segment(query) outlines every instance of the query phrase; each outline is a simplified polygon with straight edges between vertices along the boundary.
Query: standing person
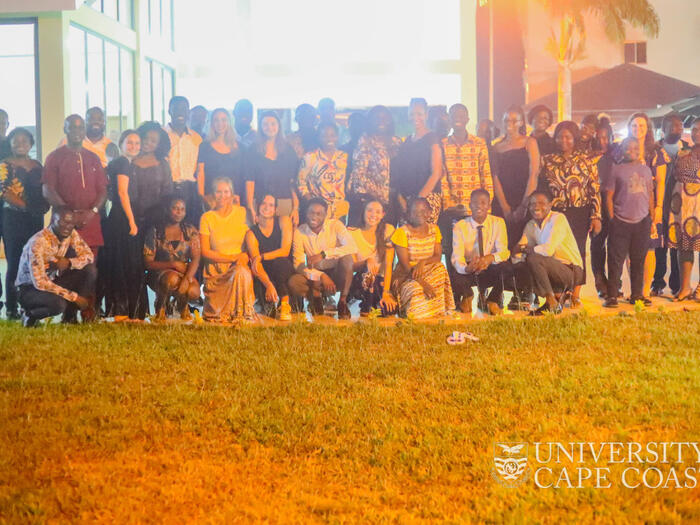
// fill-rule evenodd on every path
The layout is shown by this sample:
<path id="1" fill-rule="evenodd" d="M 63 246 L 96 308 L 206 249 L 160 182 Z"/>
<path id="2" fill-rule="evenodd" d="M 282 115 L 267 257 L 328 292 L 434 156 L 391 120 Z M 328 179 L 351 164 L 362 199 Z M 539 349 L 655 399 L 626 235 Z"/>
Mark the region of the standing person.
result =
<path id="1" fill-rule="evenodd" d="M 112 168 L 117 174 L 118 191 L 120 206 L 115 206 L 110 214 L 110 219 L 116 258 L 114 262 L 114 273 L 110 276 L 112 281 L 112 294 L 115 320 L 136 319 L 143 320 L 149 311 L 148 304 L 143 255 L 145 235 L 149 228 L 163 220 L 163 206 L 173 193 L 173 186 L 168 163 L 166 157 L 170 148 L 168 134 L 155 122 L 148 122 L 141 125 L 137 131 L 141 141 L 140 153 L 130 163 L 126 157 L 119 159 L 120 163 Z"/>
<path id="2" fill-rule="evenodd" d="M 663 205 L 665 190 L 667 167 L 671 160 L 663 148 L 659 148 L 655 142 L 653 132 L 649 118 L 645 113 L 634 113 L 628 121 L 628 136 L 636 137 L 639 142 L 640 158 L 651 169 L 654 180 L 654 193 L 656 205 L 652 218 L 653 228 L 649 250 L 644 265 L 644 274 L 643 297 L 650 297 L 651 287 L 656 265 L 655 249 L 664 245 L 663 218 Z"/>
<path id="3" fill-rule="evenodd" d="M 109 138 L 105 136 L 106 124 L 104 111 L 98 107 L 92 107 L 87 110 L 85 117 L 86 135 L 83 141 L 83 147 L 88 150 L 96 154 L 100 159 L 103 169 L 107 166 L 110 161 L 119 156 L 119 151 L 117 147 Z M 59 146 L 67 145 L 65 136 L 60 142 Z"/>
<path id="4" fill-rule="evenodd" d="M 6 135 L 9 128 L 9 119 L 8 114 L 5 109 L 0 109 L 0 161 L 11 155 L 11 146 L 9 141 Z"/>
<path id="5" fill-rule="evenodd" d="M 589 114 L 584 117 L 581 123 L 578 142 L 576 146 L 578 150 L 586 154 L 591 155 L 596 154 L 597 145 L 595 139 L 596 130 L 599 122 L 597 116 L 593 114 Z"/>
<path id="6" fill-rule="evenodd" d="M 42 187 L 41 183 L 42 167 L 40 163 L 30 158 L 29 152 L 34 144 L 33 134 L 23 128 L 16 128 L 6 137 L 11 147 L 11 154 L 0 162 L 0 201 L 7 265 L 5 284 L 6 299 L 5 304 L 7 319 L 19 320 L 17 292 L 15 283 L 23 247 L 32 236 L 43 228 L 43 216 L 48 209 L 48 205 L 42 195 Z"/>
<path id="7" fill-rule="evenodd" d="M 673 187 L 670 207 L 669 230 L 669 247 L 677 250 L 680 267 L 680 288 L 676 296 L 676 301 L 682 301 L 694 295 L 696 301 L 700 299 L 700 285 L 691 293 L 691 276 L 696 251 L 700 253 L 700 233 L 697 228 L 700 221 L 700 193 L 697 189 L 700 185 L 700 118 L 696 118 L 692 123 L 691 134 L 693 145 L 692 150 L 679 153 L 673 172 Z"/>
<path id="8" fill-rule="evenodd" d="M 253 286 L 253 277 L 249 267 L 249 257 L 245 250 L 245 238 L 248 231 L 245 207 L 233 204 L 233 190 L 230 179 L 219 179 L 213 182 L 215 194 L 215 208 L 202 215 L 200 227 L 201 253 L 204 264 L 204 305 L 203 316 L 205 320 L 215 322 L 248 322 L 258 320 L 254 308 L 255 298 Z"/>
<path id="9" fill-rule="evenodd" d="M 601 215 L 601 231 L 597 234 L 590 232 L 590 250 L 591 266 L 596 289 L 600 297 L 606 297 L 608 289 L 607 273 L 605 268 L 607 256 L 607 251 L 606 247 L 609 230 L 609 219 L 606 206 L 602 206 Z M 595 135 L 595 151 L 597 155 L 597 166 L 600 188 L 605 187 L 614 163 L 613 130 L 609 123 L 601 120 L 597 127 Z M 601 201 L 603 196 L 601 193 Z"/>
<path id="10" fill-rule="evenodd" d="M 652 225 L 651 215 L 654 211 L 655 203 L 651 170 L 639 158 L 639 141 L 633 137 L 629 137 L 622 142 L 620 149 L 623 155 L 622 163 L 614 165 L 604 188 L 607 213 L 610 218 L 609 251 L 609 271 L 608 292 L 604 307 L 617 307 L 618 282 L 621 276 L 623 264 L 628 256 L 630 262 L 631 304 L 641 299 L 647 307 L 652 302 L 642 294 L 644 261 L 648 250 Z"/>
<path id="11" fill-rule="evenodd" d="M 118 322 L 128 319 L 128 302 L 124 288 L 124 283 L 128 281 L 124 272 L 130 256 L 135 254 L 124 253 L 124 249 L 128 246 L 131 231 L 137 233 L 138 229 L 130 207 L 128 219 L 121 201 L 128 201 L 128 190 L 124 185 L 123 178 L 120 195 L 119 176 L 126 177 L 126 184 L 131 170 L 131 163 L 139 155 L 141 148 L 141 138 L 136 130 L 125 130 L 119 138 L 119 147 L 122 155 L 111 161 L 107 167 L 112 204 L 108 217 L 104 224 L 103 232 L 105 240 L 105 245 L 102 251 L 104 256 L 99 259 L 105 263 L 100 270 L 100 280 L 104 286 L 105 296 L 105 317 L 113 317 Z"/>
<path id="12" fill-rule="evenodd" d="M 83 143 L 85 136 L 85 121 L 78 115 L 71 115 L 64 121 L 64 131 L 66 135 L 67 143 L 50 153 L 46 160 L 42 178 L 44 196 L 51 206 L 71 208 L 74 212 L 73 218 L 78 233 L 91 248 L 96 257 L 100 247 L 104 245 L 99 212 L 105 202 L 108 181 L 98 156 L 84 148 Z"/>
<path id="13" fill-rule="evenodd" d="M 206 136 L 206 132 L 205 128 L 208 116 L 208 112 L 206 108 L 201 105 L 197 105 L 191 109 L 188 124 L 190 129 L 197 133 L 202 137 Z"/>
<path id="14" fill-rule="evenodd" d="M 436 223 L 441 210 L 441 195 L 435 191 L 442 176 L 442 152 L 437 137 L 427 126 L 427 102 L 422 98 L 415 98 L 410 101 L 408 111 L 409 119 L 412 123 L 414 131 L 400 146 L 395 161 L 391 184 L 396 193 L 398 208 L 401 217 L 405 218 L 408 210 L 407 204 L 409 200 L 419 196 L 427 199 L 431 207 L 431 215 L 428 222 Z"/>
<path id="15" fill-rule="evenodd" d="M 336 148 L 338 137 L 338 129 L 336 124 L 327 122 L 319 124 L 318 133 L 319 149 L 304 155 L 299 171 L 297 183 L 297 188 L 302 201 L 307 201 L 312 198 L 317 197 L 323 198 L 328 204 L 330 218 L 339 219 L 347 215 L 349 206 L 345 200 L 345 192 L 348 156 L 344 151 Z"/>
<path id="16" fill-rule="evenodd" d="M 352 168 L 348 178 L 347 199 L 350 204 L 348 220 L 348 225 L 358 225 L 361 218 L 362 210 L 366 201 L 372 199 L 380 200 L 385 207 L 387 214 L 387 222 L 394 224 L 397 220 L 395 208 L 390 204 L 390 183 L 392 171 L 392 165 L 398 152 L 401 141 L 398 137 L 394 136 L 394 124 L 392 115 L 385 106 L 374 106 L 367 114 L 367 131 L 359 140 L 353 153 Z"/>
<path id="17" fill-rule="evenodd" d="M 200 298 L 200 285 L 196 277 L 200 261 L 201 251 L 199 233 L 194 226 L 184 221 L 186 213 L 186 204 L 181 197 L 172 197 L 167 207 L 166 217 L 147 229 L 143 249 L 144 266 L 148 271 L 147 284 L 156 293 L 155 308 L 158 320 L 164 320 L 166 316 L 166 305 L 171 297 L 175 298 L 178 311 L 182 320 L 190 320 L 192 317 L 187 303 Z"/>
<path id="18" fill-rule="evenodd" d="M 672 114 L 664 117 L 662 124 L 663 137 L 657 145 L 664 150 L 669 157 L 671 161 L 667 168 L 664 203 L 663 208 L 663 232 L 668 234 L 670 206 L 674 187 L 674 173 L 676 162 L 680 153 L 690 149 L 689 143 L 681 139 L 683 132 L 683 122 L 679 114 Z M 680 272 L 678 260 L 678 252 L 676 248 L 669 248 L 665 245 L 655 250 L 656 266 L 651 291 L 651 296 L 661 296 L 666 286 L 665 278 L 667 271 L 667 251 L 670 252 L 670 273 L 668 283 L 673 295 L 677 295 L 680 288 Z"/>
<path id="19" fill-rule="evenodd" d="M 296 273 L 288 280 L 291 293 L 299 297 L 307 297 L 311 308 L 312 315 L 324 315 L 323 295 L 330 296 L 339 291 L 340 295 L 337 307 L 338 319 L 350 319 L 351 315 L 347 304 L 347 300 L 353 276 L 353 256 L 358 250 L 351 235 L 338 219 L 327 219 L 327 202 L 319 198 L 313 198 L 307 204 L 305 222 L 295 230 L 293 238 L 293 262 Z"/>
<path id="20" fill-rule="evenodd" d="M 382 203 L 377 200 L 367 202 L 363 211 L 362 219 L 358 228 L 348 228 L 357 247 L 357 251 L 354 255 L 354 275 L 350 290 L 350 297 L 360 300 L 360 316 L 368 315 L 372 308 L 381 308 L 384 315 L 395 314 L 397 303 L 391 292 L 390 288 L 394 257 L 394 247 L 390 240 L 396 228 L 384 221 L 385 213 Z"/>
<path id="21" fill-rule="evenodd" d="M 561 313 L 562 296 L 571 290 L 582 281 L 583 269 L 583 261 L 572 231 L 566 218 L 563 214 L 552 210 L 552 198 L 546 191 L 536 190 L 530 196 L 529 211 L 532 218 L 525 227 L 522 239 L 512 248 L 511 253 L 518 258 L 525 256 L 525 264 L 537 296 L 545 298 L 545 304 L 533 311 L 528 315 L 541 316 L 546 312 Z"/>
<path id="22" fill-rule="evenodd" d="M 170 152 L 166 155 L 169 163 L 175 194 L 182 196 L 186 203 L 188 214 L 188 221 L 195 224 L 201 215 L 201 203 L 197 191 L 195 177 L 199 149 L 202 139 L 199 134 L 187 127 L 190 112 L 188 99 L 179 95 L 169 99 L 168 111 L 171 121 L 164 127 L 170 142 Z"/>
<path id="23" fill-rule="evenodd" d="M 470 198 L 471 216 L 457 222 L 454 227 L 450 277 L 457 302 L 462 313 L 472 313 L 473 286 L 478 286 L 480 295 L 485 293 L 486 288 L 492 287 L 484 305 L 478 305 L 493 315 L 501 314 L 505 276 L 510 255 L 505 221 L 501 218 L 489 214 L 490 196 L 486 190 L 479 188 L 473 191 Z"/>
<path id="24" fill-rule="evenodd" d="M 484 140 L 468 133 L 466 127 L 469 121 L 469 114 L 467 108 L 461 104 L 455 104 L 449 108 L 449 116 L 452 129 L 452 134 L 442 141 L 442 147 L 444 158 L 444 172 L 441 182 L 442 206 L 442 212 L 438 220 L 443 244 L 442 248 L 447 260 L 450 260 L 452 249 L 452 236 L 454 223 L 468 215 L 469 198 L 473 190 L 479 188 L 485 189 L 493 196 L 493 181 L 488 149 Z"/>
<path id="25" fill-rule="evenodd" d="M 89 300 L 94 294 L 96 272 L 92 251 L 75 229 L 76 214 L 67 207 L 57 207 L 53 209 L 51 225 L 34 234 L 24 246 L 20 260 L 17 278 L 15 284 L 18 290 L 19 302 L 23 310 L 22 323 L 24 327 L 34 327 L 40 319 L 63 314 L 62 322 L 77 322 L 77 310 L 81 310 L 84 323 L 93 320 L 95 316 Z"/>
<path id="26" fill-rule="evenodd" d="M 442 316 L 455 308 L 453 292 L 447 270 L 442 263 L 441 233 L 437 226 L 427 222 L 431 208 L 425 198 L 418 197 L 409 204 L 409 221 L 395 231 L 391 239 L 396 251 L 398 262 L 392 277 L 392 289 L 398 300 L 400 314 L 415 319 L 428 319 Z"/>
<path id="27" fill-rule="evenodd" d="M 496 127 L 495 123 L 491 120 L 487 119 L 483 119 L 478 123 L 477 130 L 477 136 L 483 139 L 486 143 L 490 151 L 491 147 L 495 140 L 499 137 L 500 133 L 500 129 Z"/>
<path id="28" fill-rule="evenodd" d="M 237 101 L 233 109 L 234 123 L 240 146 L 244 149 L 252 147 L 258 140 L 257 132 L 250 126 L 253 120 L 253 104 L 247 99 L 242 99 Z"/>
<path id="29" fill-rule="evenodd" d="M 261 198 L 258 208 L 257 223 L 246 233 L 246 244 L 251 261 L 252 274 L 261 282 L 265 289 L 264 299 L 273 306 L 268 313 L 273 317 L 278 316 L 279 321 L 291 321 L 291 314 L 289 281 L 295 272 L 292 262 L 289 257 L 291 249 L 293 236 L 293 228 L 290 218 L 285 216 L 276 216 L 276 198 L 271 195 L 266 195 Z"/>
<path id="30" fill-rule="evenodd" d="M 318 115 L 315 108 L 311 104 L 305 103 L 298 106 L 295 111 L 295 121 L 298 126 L 298 130 L 290 134 L 287 138 L 288 143 L 294 150 L 299 159 L 303 158 L 304 154 L 317 149 L 318 145 L 316 127 L 318 119 Z"/>
<path id="31" fill-rule="evenodd" d="M 296 183 L 299 161 L 294 151 L 288 144 L 281 129 L 281 124 L 277 113 L 273 111 L 266 111 L 261 115 L 259 127 L 260 132 L 257 143 L 250 149 L 246 163 L 246 204 L 252 225 L 256 222 L 257 216 L 255 200 L 263 195 L 269 194 L 274 196 L 277 200 L 277 216 L 289 216 L 296 227 L 299 221 L 299 202 L 296 190 Z"/>
<path id="32" fill-rule="evenodd" d="M 547 131 L 552 125 L 554 121 L 554 117 L 551 109 L 544 105 L 537 105 L 530 110 L 528 114 L 528 123 L 532 126 L 533 130 L 530 136 L 537 140 L 538 150 L 541 156 L 557 152 L 557 147 L 553 138 L 549 135 Z"/>
<path id="33" fill-rule="evenodd" d="M 245 195 L 245 182 L 242 156 L 227 109 L 222 108 L 212 110 L 209 128 L 206 134 L 206 140 L 200 145 L 197 163 L 197 189 L 206 210 L 212 209 L 214 205 L 214 198 L 213 181 L 222 177 L 231 179 L 233 187 L 235 204 L 241 205 L 240 199 Z"/>
<path id="34" fill-rule="evenodd" d="M 525 117 L 521 107 L 513 106 L 505 112 L 503 117 L 504 137 L 500 142 L 493 147 L 493 153 L 494 163 L 497 167 L 494 179 L 495 202 L 493 202 L 493 214 L 505 219 L 508 230 L 509 246 L 511 247 L 521 238 L 524 227 L 528 220 L 528 209 L 529 195 L 536 189 L 538 172 L 540 167 L 540 155 L 536 139 L 526 136 Z"/>
<path id="35" fill-rule="evenodd" d="M 351 138 L 339 148 L 348 155 L 348 174 L 352 172 L 352 161 L 354 153 L 360 138 L 366 132 L 367 122 L 366 114 L 361 111 L 353 111 L 348 118 L 348 131 Z"/>
<path id="36" fill-rule="evenodd" d="M 573 121 L 562 121 L 555 128 L 554 137 L 560 152 L 544 156 L 542 161 L 541 184 L 553 197 L 552 208 L 565 216 L 576 240 L 582 261 L 586 261 L 586 243 L 589 233 L 599 234 L 602 226 L 600 187 L 596 163 L 590 157 L 576 148 L 579 136 L 578 126 Z M 572 307 L 580 306 L 580 288 L 585 282 L 585 266 L 583 280 L 575 285 L 571 298 Z"/>
<path id="37" fill-rule="evenodd" d="M 319 117 L 319 124 L 336 124 L 335 113 L 335 103 L 333 99 L 328 97 L 325 97 L 319 100 L 317 108 L 317 112 Z"/>
<path id="38" fill-rule="evenodd" d="M 447 137 L 450 131 L 450 120 L 445 105 L 431 106 L 428 111 L 427 124 L 429 129 L 436 135 L 440 142 Z"/>

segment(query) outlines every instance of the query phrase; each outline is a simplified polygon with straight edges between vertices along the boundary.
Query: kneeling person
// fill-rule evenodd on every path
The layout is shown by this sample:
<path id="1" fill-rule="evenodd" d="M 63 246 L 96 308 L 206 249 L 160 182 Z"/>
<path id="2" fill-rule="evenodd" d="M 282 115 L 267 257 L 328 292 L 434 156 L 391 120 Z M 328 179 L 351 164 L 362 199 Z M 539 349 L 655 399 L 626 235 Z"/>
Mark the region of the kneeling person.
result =
<path id="1" fill-rule="evenodd" d="M 62 314 L 64 322 L 75 320 L 78 308 L 82 313 L 83 321 L 94 319 L 94 311 L 90 306 L 89 298 L 94 295 L 96 270 L 92 251 L 75 229 L 76 220 L 73 211 L 67 208 L 54 208 L 51 224 L 31 237 L 23 249 L 20 260 L 18 274 L 15 284 L 18 289 L 19 301 L 24 312 L 22 319 L 24 326 L 34 326 L 40 319 Z"/>
<path id="2" fill-rule="evenodd" d="M 463 313 L 471 313 L 473 294 L 472 286 L 477 286 L 481 295 L 490 286 L 491 290 L 486 300 L 488 312 L 495 315 L 501 312 L 502 304 L 504 273 L 508 264 L 509 252 L 506 225 L 503 219 L 489 214 L 490 196 L 486 189 L 477 189 L 471 192 L 470 199 L 471 216 L 457 222 L 453 229 L 453 247 L 451 259 L 453 269 L 450 276 L 456 301 Z"/>
<path id="3" fill-rule="evenodd" d="M 530 315 L 540 315 L 548 311 L 560 313 L 561 305 L 554 293 L 565 294 L 573 291 L 574 287 L 583 281 L 583 262 L 570 226 L 565 216 L 561 213 L 551 210 L 551 196 L 543 191 L 534 191 L 529 198 L 529 211 L 532 218 L 526 225 L 522 238 L 513 250 L 513 255 L 524 254 L 526 267 L 532 281 L 535 294 L 546 299 L 545 304 Z"/>
<path id="4" fill-rule="evenodd" d="M 295 230 L 293 238 L 293 263 L 297 273 L 290 278 L 289 285 L 292 294 L 309 297 L 312 314 L 317 315 L 323 314 L 323 295 L 333 295 L 339 290 L 338 319 L 350 319 L 350 312 L 346 302 L 353 276 L 353 256 L 357 251 L 357 246 L 351 235 L 342 223 L 336 219 L 327 219 L 328 203 L 320 198 L 311 198 L 307 204 L 305 223 Z"/>

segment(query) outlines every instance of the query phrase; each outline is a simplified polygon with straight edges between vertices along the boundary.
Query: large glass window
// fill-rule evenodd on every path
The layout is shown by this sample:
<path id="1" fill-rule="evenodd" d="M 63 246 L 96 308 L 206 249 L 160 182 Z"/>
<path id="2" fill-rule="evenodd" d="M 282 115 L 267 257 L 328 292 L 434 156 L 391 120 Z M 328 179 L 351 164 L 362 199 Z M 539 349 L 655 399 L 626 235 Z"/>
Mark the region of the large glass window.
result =
<path id="1" fill-rule="evenodd" d="M 134 92 L 133 53 L 107 40 L 88 32 L 77 26 L 71 25 L 69 34 L 71 90 L 71 112 L 83 115 L 89 107 L 97 106 L 103 109 L 106 115 L 106 133 L 115 142 L 122 131 L 134 126 Z"/>
<path id="2" fill-rule="evenodd" d="M 117 21 L 131 28 L 133 25 L 132 20 L 133 0 L 90 0 L 85 3 L 92 8 Z"/>
<path id="3" fill-rule="evenodd" d="M 163 124 L 165 124 L 170 120 L 167 112 L 169 101 L 173 94 L 173 87 L 174 77 L 173 70 L 153 60 L 146 59 L 147 82 L 145 88 L 150 95 L 146 100 L 149 107 L 144 108 L 144 116 Z"/>
<path id="4" fill-rule="evenodd" d="M 24 127 L 32 132 L 36 140 L 35 150 L 32 154 L 40 153 L 39 142 L 40 137 L 37 131 L 37 105 L 36 81 L 35 30 L 36 25 L 34 21 L 30 21 L 22 23 L 4 22 L 0 20 L 0 69 L 2 76 L 0 83 L 0 107 L 7 112 L 11 129 L 15 127 Z"/>
<path id="5" fill-rule="evenodd" d="M 173 48 L 173 17 L 173 0 L 148 0 L 148 25 L 150 34 L 158 37 L 164 40 L 170 48 Z"/>

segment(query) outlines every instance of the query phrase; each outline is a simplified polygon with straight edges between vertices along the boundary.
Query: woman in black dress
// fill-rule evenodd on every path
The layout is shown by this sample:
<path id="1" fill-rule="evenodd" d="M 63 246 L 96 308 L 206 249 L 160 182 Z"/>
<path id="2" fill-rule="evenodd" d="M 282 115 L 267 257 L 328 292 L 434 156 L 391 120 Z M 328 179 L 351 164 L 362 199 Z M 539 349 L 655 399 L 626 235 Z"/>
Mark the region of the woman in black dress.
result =
<path id="1" fill-rule="evenodd" d="M 107 316 L 114 316 L 116 322 L 128 319 L 144 319 L 149 309 L 147 299 L 143 257 L 144 236 L 147 230 L 162 219 L 163 202 L 172 194 L 173 188 L 169 165 L 166 158 L 170 148 L 170 141 L 166 133 L 157 122 L 148 122 L 141 125 L 137 131 L 141 141 L 140 153 L 130 161 L 125 156 L 115 160 L 107 170 L 116 173 L 119 202 L 110 212 L 110 227 L 114 252 L 114 258 L 110 281 L 111 307 L 107 312 Z"/>
<path id="2" fill-rule="evenodd" d="M 538 149 L 541 156 L 553 153 L 557 151 L 557 147 L 553 138 L 549 135 L 547 131 L 554 121 L 553 113 L 551 109 L 544 105 L 537 105 L 531 109 L 528 115 L 528 123 L 534 128 L 530 136 L 537 139 Z"/>
<path id="3" fill-rule="evenodd" d="M 526 135 L 524 113 L 520 107 L 513 106 L 507 110 L 503 117 L 504 138 L 492 147 L 495 171 L 493 179 L 495 199 L 492 205 L 494 215 L 504 218 L 507 224 L 509 245 L 511 247 L 519 241 L 528 220 L 528 200 L 531 193 L 536 189 L 537 179 L 540 163 L 540 154 L 536 140 Z"/>
<path id="4" fill-rule="evenodd" d="M 289 301 L 289 293 L 288 280 L 296 273 L 289 257 L 292 244 L 293 230 L 290 218 L 285 216 L 276 216 L 277 201 L 273 195 L 267 194 L 262 197 L 257 212 L 257 223 L 246 234 L 246 245 L 252 262 L 251 266 L 254 276 L 265 286 L 265 300 L 273 306 L 269 313 L 274 317 L 276 312 L 279 320 L 284 321 L 291 321 L 291 307 Z"/>
<path id="5" fill-rule="evenodd" d="M 406 138 L 401 145 L 394 163 L 394 171 L 391 176 L 391 187 L 395 190 L 400 216 L 405 219 L 407 212 L 409 200 L 418 197 L 426 197 L 431 205 L 431 215 L 428 221 L 435 224 L 441 209 L 441 202 L 440 195 L 434 191 L 442 176 L 442 155 L 437 136 L 427 126 L 427 102 L 422 98 L 415 98 L 410 100 L 409 109 L 409 120 L 413 123 L 414 133 Z"/>
<path id="6" fill-rule="evenodd" d="M 290 217 L 294 226 L 299 224 L 299 201 L 296 191 L 296 181 L 299 165 L 299 160 L 294 150 L 285 140 L 278 115 L 273 111 L 266 111 L 261 116 L 259 124 L 259 133 L 257 142 L 249 151 L 246 161 L 246 197 L 245 201 L 252 224 L 256 223 L 257 213 L 256 200 L 267 194 L 274 196 L 277 200 L 276 215 Z"/>
<path id="7" fill-rule="evenodd" d="M 243 174 L 243 168 L 242 155 L 233 129 L 228 111 L 223 108 L 217 108 L 211 113 L 210 124 L 205 141 L 200 145 L 197 166 L 197 181 L 199 194 L 204 202 L 204 210 L 208 211 L 214 207 L 214 193 L 212 185 L 213 181 L 220 178 L 227 178 L 231 180 L 234 188 L 234 203 L 238 205 L 245 201 L 244 195 L 245 185 Z"/>
<path id="8" fill-rule="evenodd" d="M 0 212 L 3 216 L 2 224 L 7 268 L 5 284 L 6 300 L 6 318 L 11 319 L 19 319 L 17 293 L 14 283 L 16 278 L 20 259 L 23 248 L 30 237 L 43 228 L 43 216 L 48 209 L 48 204 L 42 195 L 42 165 L 28 155 L 34 143 L 33 135 L 25 128 L 15 128 L 8 136 L 7 140 L 10 145 L 11 153 L 0 165 Z"/>

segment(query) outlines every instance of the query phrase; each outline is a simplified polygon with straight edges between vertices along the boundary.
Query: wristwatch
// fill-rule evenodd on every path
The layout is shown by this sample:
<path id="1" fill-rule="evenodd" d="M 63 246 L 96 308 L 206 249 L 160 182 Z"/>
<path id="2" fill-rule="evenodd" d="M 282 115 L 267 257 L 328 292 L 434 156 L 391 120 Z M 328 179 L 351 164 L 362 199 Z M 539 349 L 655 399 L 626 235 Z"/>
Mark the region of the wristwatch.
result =
<path id="1" fill-rule="evenodd" d="M 326 259 L 326 255 L 325 251 L 321 251 L 320 254 L 322 258 L 322 259 Z"/>

